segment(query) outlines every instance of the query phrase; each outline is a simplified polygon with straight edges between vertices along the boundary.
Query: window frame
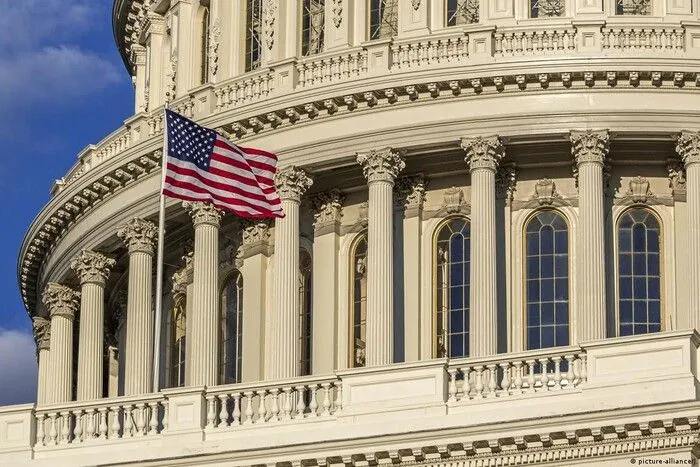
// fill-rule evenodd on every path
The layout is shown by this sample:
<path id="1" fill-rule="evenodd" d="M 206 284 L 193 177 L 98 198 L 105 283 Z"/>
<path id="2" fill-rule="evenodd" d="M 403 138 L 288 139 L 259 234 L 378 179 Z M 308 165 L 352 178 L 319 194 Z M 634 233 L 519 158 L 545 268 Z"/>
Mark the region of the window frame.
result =
<path id="1" fill-rule="evenodd" d="M 300 57 L 308 57 L 322 54 L 325 50 L 325 27 L 327 18 L 326 17 L 326 7 L 325 2 L 328 0 L 318 0 L 323 2 L 323 20 L 322 37 L 320 43 L 320 49 L 316 52 L 311 53 L 307 51 L 305 54 L 304 49 L 304 27 L 305 5 L 303 4 L 308 0 L 301 0 L 299 1 L 298 28 L 298 53 Z"/>
<path id="2" fill-rule="evenodd" d="M 376 1 L 380 2 L 384 0 L 366 0 L 366 29 L 365 33 L 366 35 L 367 41 L 371 41 L 390 40 L 395 37 L 399 34 L 399 23 L 400 19 L 398 10 L 400 1 L 406 1 L 404 0 L 396 0 L 397 16 L 396 28 L 394 32 L 395 33 L 388 37 L 382 37 L 372 38 L 372 18 L 373 2 Z M 377 27 L 381 28 L 382 21 L 380 21 Z"/>
<path id="3" fill-rule="evenodd" d="M 299 287 L 300 302 L 298 315 L 300 320 L 298 324 L 300 329 L 299 340 L 299 349 L 298 374 L 301 376 L 307 376 L 313 374 L 313 255 L 309 249 L 301 247 L 299 251 L 300 252 L 299 265 L 300 266 L 299 275 L 300 282 Z M 302 258 L 306 254 L 309 261 L 308 271 L 303 271 Z M 309 296 L 308 307 L 308 313 L 304 308 L 305 303 L 304 296 Z M 308 339 L 308 355 L 305 355 L 305 344 Z M 306 289 L 305 276 L 308 272 L 308 290 Z M 308 372 L 304 365 L 308 359 Z M 308 314 L 308 320 L 305 324 L 304 318 Z M 308 329 L 308 333 L 304 332 Z"/>
<path id="4" fill-rule="evenodd" d="M 351 243 L 348 256 L 349 260 L 349 266 L 348 273 L 349 280 L 348 285 L 349 293 L 348 302 L 349 306 L 348 313 L 348 368 L 362 368 L 365 366 L 358 366 L 355 362 L 355 323 L 354 319 L 355 313 L 354 303 L 355 289 L 355 261 L 357 248 L 362 241 L 368 242 L 368 229 L 365 228 L 356 234 Z M 366 306 L 366 296 L 365 298 L 365 308 Z M 365 333 L 366 331 L 366 323 L 365 325 Z"/>
<path id="5" fill-rule="evenodd" d="M 664 245 L 665 239 L 665 228 L 662 217 L 656 210 L 645 204 L 635 204 L 627 206 L 615 215 L 613 226 L 613 244 L 614 266 L 613 283 L 614 297 L 614 337 L 621 337 L 620 332 L 620 294 L 619 277 L 620 273 L 619 256 L 620 252 L 619 247 L 619 239 L 618 230 L 620 222 L 627 213 L 632 210 L 639 209 L 644 210 L 653 215 L 657 222 L 659 227 L 659 285 L 660 317 L 660 332 L 665 332 L 667 329 L 667 309 L 666 305 L 667 299 L 665 277 L 666 275 Z M 628 337 L 646 334 L 633 334 L 630 336 L 623 336 Z"/>
<path id="6" fill-rule="evenodd" d="M 219 299 L 217 343 L 218 351 L 219 355 L 217 377 L 219 384 L 236 384 L 242 382 L 243 354 L 243 297 L 244 293 L 243 274 L 238 268 L 233 268 L 224 274 L 224 278 L 219 287 Z M 238 299 L 240 306 L 236 313 L 238 315 L 237 332 L 236 338 L 240 337 L 241 342 L 236 342 L 236 348 L 240 348 L 240 354 L 235 359 L 240 362 L 237 368 L 237 374 L 235 378 L 237 381 L 227 383 L 225 380 L 225 365 L 226 367 L 224 343 L 223 328 L 225 312 L 222 297 L 231 279 L 237 276 L 240 283 L 240 295 Z"/>
<path id="7" fill-rule="evenodd" d="M 264 47 L 263 41 L 264 41 L 262 28 L 264 12 L 264 4 L 263 0 L 246 0 L 245 9 L 245 15 L 243 23 L 244 28 L 242 36 L 244 43 L 242 50 L 244 55 L 243 60 L 243 64 L 244 74 L 258 70 L 262 65 L 262 59 Z M 255 40 L 255 36 L 251 34 L 250 38 L 248 33 L 252 26 L 252 20 L 254 16 L 251 11 L 251 7 L 255 8 L 257 5 L 258 11 L 258 20 L 260 24 L 260 32 L 258 37 L 259 47 L 258 56 L 256 61 L 253 60 L 254 52 L 253 44 Z"/>
<path id="8" fill-rule="evenodd" d="M 567 262 L 568 302 L 567 308 L 568 316 L 568 346 L 574 342 L 574 320 L 573 305 L 575 302 L 573 291 L 574 281 L 574 268 L 572 268 L 573 257 L 573 245 L 574 233 L 571 220 L 563 211 L 554 207 L 544 207 L 532 210 L 525 218 L 522 224 L 521 237 L 521 275 L 520 279 L 521 289 L 521 327 L 522 351 L 531 351 L 542 349 L 549 349 L 550 347 L 535 349 L 528 349 L 528 309 L 527 280 L 528 282 L 527 267 L 527 229 L 529 224 L 536 216 L 545 211 L 552 211 L 563 217 L 567 230 Z"/>

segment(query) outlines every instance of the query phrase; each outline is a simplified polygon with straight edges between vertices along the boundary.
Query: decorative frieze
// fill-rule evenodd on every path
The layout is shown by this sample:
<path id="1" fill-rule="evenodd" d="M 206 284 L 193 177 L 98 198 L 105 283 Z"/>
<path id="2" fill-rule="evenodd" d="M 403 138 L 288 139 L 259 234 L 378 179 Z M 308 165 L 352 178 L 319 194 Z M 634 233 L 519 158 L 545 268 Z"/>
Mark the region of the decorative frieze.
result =
<path id="1" fill-rule="evenodd" d="M 189 213 L 195 227 L 202 224 L 208 224 L 219 228 L 221 219 L 224 213 L 220 209 L 216 208 L 213 204 L 199 201 L 183 201 L 183 206 Z"/>
<path id="2" fill-rule="evenodd" d="M 594 163 L 603 164 L 609 152 L 609 135 L 608 130 L 586 130 L 584 131 L 571 131 L 570 135 L 570 139 L 572 146 L 572 154 L 577 165 L 585 163 Z"/>
<path id="3" fill-rule="evenodd" d="M 301 196 L 313 185 L 313 181 L 304 170 L 291 166 L 293 167 L 287 167 L 279 171 L 275 174 L 275 183 L 279 197 L 282 201 L 287 200 L 294 201 L 298 203 L 301 201 Z"/>
<path id="4" fill-rule="evenodd" d="M 48 310 L 51 317 L 56 316 L 63 316 L 72 320 L 80 305 L 80 293 L 66 286 L 54 282 L 50 282 L 46 286 L 42 295 L 42 302 Z"/>
<path id="5" fill-rule="evenodd" d="M 89 250 L 82 250 L 77 257 L 72 260 L 70 264 L 71 267 L 79 278 L 82 285 L 89 283 L 95 283 L 103 287 L 112 269 L 117 262 L 113 259 L 108 257 L 101 253 Z"/>
<path id="6" fill-rule="evenodd" d="M 405 162 L 403 157 L 398 151 L 391 148 L 386 148 L 379 150 L 373 150 L 367 153 L 362 153 L 357 155 L 357 161 L 362 167 L 363 173 L 369 183 L 377 181 L 393 182 L 398 175 L 405 167 Z"/>
<path id="7" fill-rule="evenodd" d="M 461 147 L 465 150 L 466 154 L 465 160 L 469 167 L 470 171 L 481 169 L 486 169 L 495 171 L 505 154 L 504 146 L 500 137 L 494 135 L 487 137 L 463 138 L 461 141 Z"/>
<path id="8" fill-rule="evenodd" d="M 50 344 L 50 320 L 40 316 L 36 316 L 32 318 L 33 334 L 37 346 L 37 350 L 49 350 Z"/>
<path id="9" fill-rule="evenodd" d="M 156 225 L 151 222 L 138 218 L 133 218 L 117 230 L 117 236 L 124 241 L 128 248 L 130 253 L 142 252 L 151 255 L 154 253 L 154 247 L 158 231 Z"/>

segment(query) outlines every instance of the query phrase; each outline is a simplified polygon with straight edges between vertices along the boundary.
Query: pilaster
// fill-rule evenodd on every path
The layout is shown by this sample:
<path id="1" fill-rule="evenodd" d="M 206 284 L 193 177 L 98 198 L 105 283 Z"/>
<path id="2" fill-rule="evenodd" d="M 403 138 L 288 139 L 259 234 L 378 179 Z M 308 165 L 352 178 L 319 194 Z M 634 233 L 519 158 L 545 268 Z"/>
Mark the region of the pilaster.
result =
<path id="1" fill-rule="evenodd" d="M 147 84 L 146 80 L 147 76 L 147 49 L 143 46 L 139 44 L 133 44 L 130 49 L 131 57 L 131 61 L 133 65 L 134 75 L 132 79 L 135 90 L 135 107 L 134 111 L 136 114 L 148 111 L 147 91 Z"/>
<path id="2" fill-rule="evenodd" d="M 176 91 L 178 97 L 183 95 L 195 86 L 196 81 L 200 68 L 200 57 L 197 56 L 197 49 L 196 45 L 199 40 L 199 29 L 200 25 L 197 19 L 197 9 L 200 2 L 192 0 L 171 0 L 171 13 L 173 16 L 173 21 L 177 23 L 176 34 L 173 34 L 173 39 L 178 58 L 176 74 Z"/>
<path id="3" fill-rule="evenodd" d="M 688 305 L 688 324 L 690 328 L 700 329 L 700 277 L 700 132 L 682 131 L 677 140 L 676 150 L 681 157 L 686 171 L 685 183 L 686 189 L 687 217 L 687 240 L 688 274 L 686 280 L 682 282 L 687 289 Z"/>
<path id="4" fill-rule="evenodd" d="M 328 192 L 318 194 L 312 200 L 314 213 L 313 271 L 323 271 L 313 274 L 312 281 L 313 300 L 312 309 L 319 311 L 312 314 L 313 325 L 312 354 L 312 374 L 327 374 L 336 369 L 338 349 L 338 280 L 339 268 L 338 264 L 339 238 L 339 230 L 342 213 L 342 206 L 346 195 L 335 189 Z"/>
<path id="5" fill-rule="evenodd" d="M 405 167 L 404 158 L 394 149 L 387 148 L 357 155 L 357 161 L 362 167 L 369 188 L 367 272 L 368 276 L 367 297 L 367 325 L 366 366 L 372 366 L 391 364 L 394 358 L 393 325 L 393 192 L 394 180 Z"/>
<path id="6" fill-rule="evenodd" d="M 470 307 L 469 320 L 470 324 L 469 347 L 470 356 L 475 357 L 497 354 L 497 310 L 498 304 L 497 271 L 496 214 L 496 171 L 505 153 L 501 138 L 495 135 L 487 137 L 463 138 L 460 145 L 466 152 L 465 160 L 468 164 L 471 177 L 471 233 L 470 252 L 471 256 L 470 273 Z"/>
<path id="7" fill-rule="evenodd" d="M 50 383 L 45 386 L 45 404 L 69 402 L 72 398 L 73 342 L 73 324 L 76 312 L 80 305 L 80 293 L 58 283 L 47 283 L 42 296 L 42 302 L 48 310 L 51 320 L 50 346 L 48 373 L 46 381 Z"/>
<path id="8" fill-rule="evenodd" d="M 578 298 L 577 315 L 577 342 L 606 338 L 606 324 L 605 247 L 604 240 L 604 186 L 603 173 L 604 165 L 609 149 L 609 135 L 607 130 L 587 130 L 585 131 L 572 131 L 570 135 L 572 150 L 578 172 L 579 202 L 578 256 L 577 272 L 579 279 L 577 291 Z"/>
<path id="9" fill-rule="evenodd" d="M 153 286 L 152 281 L 152 268 L 154 249 L 157 233 L 157 227 L 152 223 L 142 219 L 134 218 L 117 230 L 117 234 L 124 242 L 129 251 L 129 269 L 126 326 L 126 351 L 124 395 L 144 394 L 150 391 L 152 382 L 153 360 L 153 340 L 154 318 L 152 307 Z"/>
<path id="10" fill-rule="evenodd" d="M 77 401 L 100 399 L 103 395 L 104 331 L 104 287 L 112 268 L 116 264 L 115 260 L 95 251 L 87 250 L 82 250 L 78 256 L 72 260 L 71 267 L 79 278 L 81 285 L 81 292 L 78 359 L 78 376 Z"/>
<path id="11" fill-rule="evenodd" d="M 401 37 L 407 37 L 427 34 L 430 32 L 429 9 L 428 0 L 412 0 L 408 1 L 398 1 L 398 35 Z"/>
<path id="12" fill-rule="evenodd" d="M 193 295 L 191 326 L 187 331 L 187 352 L 191 358 L 186 358 L 191 367 L 188 371 L 190 378 L 189 385 L 216 385 L 218 381 L 219 342 L 218 333 L 219 318 L 218 269 L 219 243 L 219 228 L 223 212 L 208 203 L 184 201 L 183 206 L 191 215 L 195 231 Z"/>
<path id="13" fill-rule="evenodd" d="M 324 50 L 328 51 L 350 47 L 353 43 L 352 16 L 355 0 L 327 0 L 325 4 L 324 44 Z"/>
<path id="14" fill-rule="evenodd" d="M 147 14 L 147 19 L 145 32 L 147 52 L 147 61 L 146 66 L 148 70 L 146 87 L 148 91 L 148 109 L 152 110 L 162 105 L 165 101 L 165 92 L 164 79 L 166 70 L 165 57 L 169 55 L 169 51 L 164 51 L 164 38 L 166 30 L 165 19 L 160 15 L 150 10 Z"/>
<path id="15" fill-rule="evenodd" d="M 275 181 L 285 217 L 275 219 L 274 283 L 272 314 L 267 329 L 269 334 L 266 338 L 266 355 L 268 359 L 266 367 L 266 378 L 281 379 L 299 375 L 299 367 L 298 344 L 300 336 L 299 313 L 299 221 L 299 208 L 301 197 L 313 183 L 307 173 L 295 167 L 287 167 L 276 174 Z"/>
<path id="16" fill-rule="evenodd" d="M 49 320 L 43 317 L 35 316 L 33 319 L 33 333 L 37 347 L 38 367 L 37 396 L 37 404 L 42 405 L 47 403 L 47 396 L 50 374 L 50 336 L 51 324 Z"/>

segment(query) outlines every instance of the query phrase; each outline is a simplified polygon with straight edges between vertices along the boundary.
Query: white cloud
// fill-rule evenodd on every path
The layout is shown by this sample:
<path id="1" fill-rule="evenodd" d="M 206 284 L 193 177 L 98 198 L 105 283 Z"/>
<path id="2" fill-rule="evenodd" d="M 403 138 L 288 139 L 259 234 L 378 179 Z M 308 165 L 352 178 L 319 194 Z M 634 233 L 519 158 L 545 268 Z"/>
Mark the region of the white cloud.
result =
<path id="1" fill-rule="evenodd" d="M 6 330 L 0 329 L 0 406 L 32 402 L 36 401 L 37 367 L 35 355 L 35 344 L 31 334 L 13 330 Z"/>

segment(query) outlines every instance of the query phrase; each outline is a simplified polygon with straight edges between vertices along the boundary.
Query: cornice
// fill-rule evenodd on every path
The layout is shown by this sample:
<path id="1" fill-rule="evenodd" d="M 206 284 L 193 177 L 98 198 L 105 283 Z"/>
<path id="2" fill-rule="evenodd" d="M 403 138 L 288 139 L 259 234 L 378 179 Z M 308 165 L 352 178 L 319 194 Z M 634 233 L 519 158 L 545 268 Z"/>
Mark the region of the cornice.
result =
<path id="1" fill-rule="evenodd" d="M 700 72 L 616 71 L 616 82 L 609 81 L 610 71 L 573 71 L 549 73 L 545 84 L 540 75 L 518 74 L 503 74 L 495 77 L 496 71 L 478 78 L 451 79 L 390 87 L 380 86 L 373 90 L 351 94 L 339 93 L 330 99 L 336 104 L 332 113 L 324 104 L 329 100 L 327 93 L 321 99 L 318 92 L 306 94 L 311 99 L 303 100 L 291 107 L 283 105 L 274 110 L 275 100 L 258 115 L 255 110 L 265 107 L 257 104 L 220 112 L 199 120 L 205 125 L 216 128 L 233 140 L 245 140 L 253 136 L 283 131 L 295 125 L 303 125 L 351 113 L 370 112 L 395 106 L 415 106 L 435 101 L 461 98 L 474 99 L 496 95 L 516 95 L 532 92 L 588 92 L 612 89 L 687 90 L 699 92 Z M 24 240 L 18 265 L 18 275 L 23 302 L 30 314 L 34 313 L 40 268 L 60 240 L 86 213 L 139 180 L 151 175 L 160 168 L 161 151 L 152 149 L 159 146 L 163 128 L 159 128 L 123 154 L 130 154 L 129 158 L 119 162 L 119 154 L 109 163 L 104 163 L 66 184 L 37 218 Z M 222 124 L 221 121 L 238 114 L 231 122 Z M 152 112 L 150 120 L 161 110 Z"/>

